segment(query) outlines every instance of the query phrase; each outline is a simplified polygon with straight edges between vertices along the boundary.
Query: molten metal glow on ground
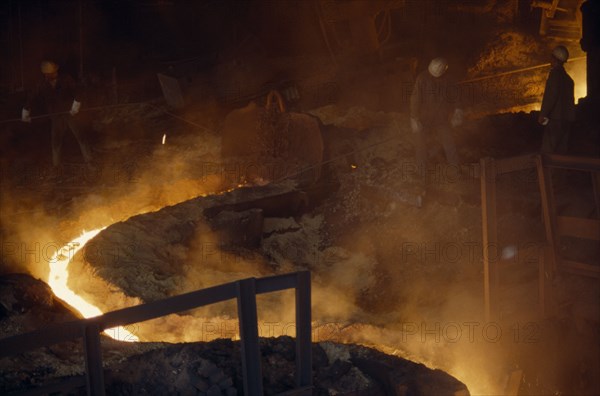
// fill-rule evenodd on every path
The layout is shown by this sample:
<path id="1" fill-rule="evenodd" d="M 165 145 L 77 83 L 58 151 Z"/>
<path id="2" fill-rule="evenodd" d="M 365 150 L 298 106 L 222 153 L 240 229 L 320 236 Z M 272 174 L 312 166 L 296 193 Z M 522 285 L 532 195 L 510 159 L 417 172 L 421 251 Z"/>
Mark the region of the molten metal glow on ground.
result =
<path id="1" fill-rule="evenodd" d="M 69 277 L 68 267 L 71 260 L 79 250 L 83 248 L 86 244 L 106 227 L 88 231 L 83 231 L 81 235 L 63 246 L 53 255 L 49 263 L 50 269 L 48 283 L 56 295 L 78 311 L 87 319 L 104 314 L 99 308 L 88 302 L 67 286 Z M 460 365 L 456 365 L 450 369 L 444 369 L 467 385 L 472 394 L 489 394 L 490 389 L 494 389 L 487 379 Z M 140 341 L 138 337 L 123 327 L 106 329 L 105 334 L 116 340 L 134 342 Z M 364 345 L 373 347 L 385 353 L 402 356 L 397 350 L 391 352 L 390 347 L 384 343 L 379 345 L 375 338 L 373 343 L 369 342 Z M 410 356 L 435 369 L 436 366 L 425 353 L 420 356 Z M 239 340 L 238 331 L 234 331 L 228 337 L 234 340 Z M 316 337 L 315 342 L 321 341 Z M 237 330 L 237 325 L 232 327 Z M 385 336 L 379 335 L 385 340 Z M 288 334 L 294 336 L 296 334 Z"/>
<path id="2" fill-rule="evenodd" d="M 71 241 L 59 249 L 51 258 L 49 264 L 50 270 L 48 282 L 55 295 L 67 303 L 81 313 L 85 318 L 89 318 L 102 315 L 102 313 L 100 309 L 86 301 L 67 286 L 69 276 L 68 267 L 71 260 L 74 256 L 87 242 L 98 234 L 104 228 L 100 228 L 90 231 L 85 231 L 77 238 Z M 138 337 L 121 327 L 106 330 L 106 334 L 117 340 L 130 342 L 139 341 Z"/>

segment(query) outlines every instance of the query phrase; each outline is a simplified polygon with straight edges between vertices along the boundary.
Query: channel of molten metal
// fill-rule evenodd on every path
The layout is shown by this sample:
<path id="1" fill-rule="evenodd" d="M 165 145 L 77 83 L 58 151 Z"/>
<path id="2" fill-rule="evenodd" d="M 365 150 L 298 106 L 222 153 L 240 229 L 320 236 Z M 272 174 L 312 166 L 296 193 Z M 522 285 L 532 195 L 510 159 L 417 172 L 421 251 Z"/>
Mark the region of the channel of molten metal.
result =
<path id="1" fill-rule="evenodd" d="M 68 267 L 71 260 L 80 249 L 90 240 L 106 227 L 84 232 L 78 237 L 61 247 L 51 258 L 49 264 L 50 271 L 49 276 L 48 283 L 55 295 L 77 310 L 83 317 L 88 318 L 95 317 L 103 314 L 99 308 L 89 303 L 68 287 L 69 272 Z M 138 337 L 121 327 L 106 329 L 105 334 L 117 340 L 130 342 L 139 341 Z"/>

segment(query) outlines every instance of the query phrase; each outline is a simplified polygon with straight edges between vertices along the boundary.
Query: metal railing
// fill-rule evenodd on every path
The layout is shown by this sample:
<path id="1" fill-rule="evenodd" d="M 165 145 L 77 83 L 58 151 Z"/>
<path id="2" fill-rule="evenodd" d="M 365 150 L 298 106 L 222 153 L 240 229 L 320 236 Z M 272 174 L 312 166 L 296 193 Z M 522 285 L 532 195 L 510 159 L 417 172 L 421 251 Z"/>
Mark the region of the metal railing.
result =
<path id="1" fill-rule="evenodd" d="M 244 395 L 263 395 L 262 375 L 258 334 L 256 295 L 290 289 L 295 289 L 296 322 L 296 388 L 285 393 L 298 395 L 311 394 L 312 384 L 311 315 L 311 287 L 309 270 L 294 273 L 260 278 L 249 278 L 196 291 L 136 306 L 109 312 L 96 317 L 57 324 L 44 329 L 10 337 L 0 340 L 0 358 L 26 352 L 30 350 L 76 339 L 83 338 L 86 367 L 86 383 L 88 395 L 105 395 L 105 389 L 100 334 L 104 330 L 118 326 L 124 326 L 232 299 L 237 299 L 241 348 Z M 51 387 L 53 391 L 76 387 L 81 383 L 68 379 L 63 383 L 53 384 L 49 386 L 25 390 L 22 394 L 36 394 L 47 393 Z"/>

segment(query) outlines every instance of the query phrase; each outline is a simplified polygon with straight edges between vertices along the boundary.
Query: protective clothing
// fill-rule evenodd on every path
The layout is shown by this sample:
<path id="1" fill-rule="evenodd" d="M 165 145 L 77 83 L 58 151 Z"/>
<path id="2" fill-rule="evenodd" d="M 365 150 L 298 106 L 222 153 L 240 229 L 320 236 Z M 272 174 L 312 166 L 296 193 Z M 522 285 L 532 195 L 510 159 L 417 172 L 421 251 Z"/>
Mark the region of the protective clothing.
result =
<path id="1" fill-rule="evenodd" d="M 40 67 L 43 74 L 49 74 L 56 73 L 58 70 L 58 65 L 52 61 L 44 60 L 42 62 Z"/>
<path id="2" fill-rule="evenodd" d="M 28 98 L 28 100 L 22 111 L 22 119 L 25 121 L 30 114 L 31 106 L 36 99 L 39 99 L 45 107 L 45 111 L 50 114 L 51 124 L 51 128 L 52 160 L 55 167 L 60 166 L 63 139 L 65 132 L 70 129 L 78 142 L 85 162 L 90 164 L 92 157 L 92 153 L 86 138 L 80 129 L 78 117 L 72 117 L 80 111 L 81 104 L 78 98 L 78 91 L 75 81 L 68 75 L 59 73 L 52 82 L 44 77 Z M 53 61 L 52 62 L 42 63 L 42 71 L 46 71 L 51 72 L 59 68 L 52 68 Z"/>
<path id="3" fill-rule="evenodd" d="M 435 58 L 429 63 L 428 70 L 430 74 L 434 77 L 438 78 L 442 76 L 446 71 L 448 68 L 448 62 L 443 58 Z"/>
<path id="4" fill-rule="evenodd" d="M 455 110 L 460 107 L 460 96 L 456 86 L 449 81 L 447 77 L 443 75 L 447 67 L 447 63 L 442 58 L 436 58 L 430 64 L 427 70 L 422 71 L 417 77 L 410 99 L 411 130 L 416 134 L 416 155 L 417 165 L 421 173 L 426 175 L 427 161 L 430 143 L 432 138 L 441 143 L 444 149 L 448 163 L 452 165 L 458 165 L 458 156 L 450 125 L 452 116 L 452 125 L 459 125 L 462 121 L 462 111 L 456 112 Z"/>
<path id="5" fill-rule="evenodd" d="M 567 73 L 562 65 L 555 65 L 551 70 L 547 79 L 539 118 L 545 127 L 541 151 L 548 153 L 567 152 L 571 124 L 575 119 L 574 88 L 574 82 Z"/>
<path id="6" fill-rule="evenodd" d="M 559 45 L 554 48 L 552 52 L 553 57 L 554 57 L 563 63 L 567 61 L 569 57 L 569 53 L 566 47 Z"/>
<path id="7" fill-rule="evenodd" d="M 53 118 L 52 122 L 51 131 L 52 155 L 52 160 L 55 167 L 60 165 L 62 148 L 65 133 L 69 128 L 79 144 L 82 155 L 86 164 L 90 164 L 92 160 L 92 153 L 89 145 L 80 127 L 77 117 L 73 117 L 67 114 Z"/>
<path id="8" fill-rule="evenodd" d="M 425 124 L 447 124 L 453 111 L 460 106 L 460 97 L 457 86 L 451 83 L 446 76 L 434 77 L 427 70 L 420 73 L 417 77 L 410 99 L 410 117 Z"/>
<path id="9" fill-rule="evenodd" d="M 540 116 L 549 118 L 551 120 L 558 119 L 570 121 L 575 121 L 574 86 L 574 82 L 562 66 L 556 66 L 551 69 L 546 82 L 541 108 Z"/>
<path id="10" fill-rule="evenodd" d="M 81 103 L 76 100 L 74 100 L 71 107 L 70 112 L 71 115 L 75 115 L 79 112 L 81 105 Z"/>
<path id="11" fill-rule="evenodd" d="M 30 111 L 24 108 L 22 110 L 21 116 L 21 120 L 24 122 L 31 122 L 31 120 Z"/>
<path id="12" fill-rule="evenodd" d="M 413 133 L 417 133 L 421 132 L 423 127 L 421 122 L 416 119 L 412 118 L 410 119 L 411 125 L 411 129 Z"/>
<path id="13" fill-rule="evenodd" d="M 462 109 L 455 109 L 455 110 L 452 117 L 450 122 L 451 122 L 452 127 L 456 127 L 461 126 L 464 120 L 464 113 Z"/>
<path id="14" fill-rule="evenodd" d="M 440 142 L 443 148 L 447 162 L 451 165 L 457 167 L 459 162 L 456 146 L 453 138 L 452 131 L 449 125 L 440 125 L 434 128 L 430 127 L 424 127 L 423 131 L 417 134 L 416 135 L 416 160 L 419 171 L 422 175 L 426 175 L 428 170 L 427 166 L 429 153 L 437 151 L 437 150 L 432 150 L 430 139 L 435 138 Z M 432 148 L 436 149 L 437 147 Z"/>
<path id="15" fill-rule="evenodd" d="M 54 85 L 44 78 L 38 84 L 28 97 L 24 108 L 31 111 L 31 106 L 36 98 L 40 99 L 41 104 L 45 106 L 44 110 L 48 113 L 53 113 L 68 112 L 72 107 L 74 99 L 79 102 L 79 92 L 75 81 L 68 75 L 59 73 L 55 81 Z"/>

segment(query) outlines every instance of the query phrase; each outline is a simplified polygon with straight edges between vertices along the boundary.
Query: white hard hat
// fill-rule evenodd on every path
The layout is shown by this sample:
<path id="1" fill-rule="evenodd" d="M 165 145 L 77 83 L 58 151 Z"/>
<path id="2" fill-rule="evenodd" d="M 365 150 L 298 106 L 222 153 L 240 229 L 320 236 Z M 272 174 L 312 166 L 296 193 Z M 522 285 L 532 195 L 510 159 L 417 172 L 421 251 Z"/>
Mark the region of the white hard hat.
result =
<path id="1" fill-rule="evenodd" d="M 448 68 L 448 63 L 446 59 L 439 57 L 432 60 L 431 61 L 428 67 L 428 70 L 431 75 L 435 77 L 440 77 L 445 73 Z"/>
<path id="2" fill-rule="evenodd" d="M 567 61 L 569 57 L 569 53 L 566 47 L 560 45 L 555 47 L 552 51 L 552 55 L 557 59 L 563 63 Z"/>
<path id="3" fill-rule="evenodd" d="M 57 64 L 51 61 L 46 60 L 42 61 L 42 62 L 40 67 L 43 74 L 51 74 L 57 72 L 59 68 Z"/>

